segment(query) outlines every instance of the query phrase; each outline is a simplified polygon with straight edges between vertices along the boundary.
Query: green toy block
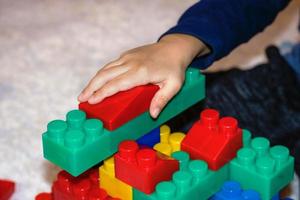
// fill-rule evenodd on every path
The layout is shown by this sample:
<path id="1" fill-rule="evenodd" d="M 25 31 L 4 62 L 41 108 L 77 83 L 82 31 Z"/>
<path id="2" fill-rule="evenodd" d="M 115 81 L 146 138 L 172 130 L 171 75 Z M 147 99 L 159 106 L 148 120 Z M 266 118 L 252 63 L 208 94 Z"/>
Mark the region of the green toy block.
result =
<path id="1" fill-rule="evenodd" d="M 144 113 L 115 130 L 111 131 L 104 128 L 101 121 L 94 119 L 86 119 L 86 114 L 82 111 L 76 110 L 70 111 L 67 115 L 66 122 L 61 120 L 56 120 L 49 123 L 47 130 L 43 135 L 43 145 L 44 157 L 68 172 L 74 176 L 78 176 L 86 170 L 111 156 L 117 151 L 119 143 L 124 140 L 136 140 L 150 131 L 154 128 L 159 126 L 201 100 L 205 98 L 205 77 L 201 75 L 199 70 L 190 68 L 186 71 L 186 80 L 183 86 L 179 92 L 168 104 L 161 113 L 157 119 L 153 119 L 148 112 Z"/>
<path id="2" fill-rule="evenodd" d="M 187 152 L 179 151 L 172 154 L 175 159 L 179 160 L 180 166 L 180 170 L 174 173 L 171 181 L 165 181 L 157 184 L 155 192 L 149 195 L 146 194 L 134 188 L 133 199 L 138 200 L 202 200 L 206 200 L 219 190 L 223 184 L 228 178 L 229 165 L 227 164 L 217 171 L 212 171 L 208 169 L 207 163 L 201 160 L 190 160 Z"/>
<path id="3" fill-rule="evenodd" d="M 293 180 L 294 172 L 294 158 L 289 155 L 289 150 L 285 147 L 280 145 L 274 146 L 270 148 L 270 142 L 266 138 L 260 137 L 252 139 L 252 140 L 249 146 L 247 145 L 243 148 L 238 151 L 237 157 L 230 162 L 230 180 L 238 181 L 242 185 L 243 189 L 250 189 L 258 191 L 260 193 L 262 200 L 270 200 L 272 197 Z"/>

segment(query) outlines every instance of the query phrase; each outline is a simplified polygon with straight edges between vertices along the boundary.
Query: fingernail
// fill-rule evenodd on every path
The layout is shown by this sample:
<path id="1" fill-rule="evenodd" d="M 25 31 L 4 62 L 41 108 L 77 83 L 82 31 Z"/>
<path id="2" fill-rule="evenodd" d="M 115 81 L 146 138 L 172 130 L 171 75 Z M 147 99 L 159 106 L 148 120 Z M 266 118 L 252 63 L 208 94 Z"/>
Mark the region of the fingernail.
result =
<path id="1" fill-rule="evenodd" d="M 83 94 L 82 93 L 78 96 L 78 100 L 81 102 L 83 98 Z"/>
<path id="2" fill-rule="evenodd" d="M 153 118 L 157 118 L 158 114 L 159 114 L 160 110 L 159 108 L 156 108 L 154 109 L 152 115 L 153 113 Z"/>

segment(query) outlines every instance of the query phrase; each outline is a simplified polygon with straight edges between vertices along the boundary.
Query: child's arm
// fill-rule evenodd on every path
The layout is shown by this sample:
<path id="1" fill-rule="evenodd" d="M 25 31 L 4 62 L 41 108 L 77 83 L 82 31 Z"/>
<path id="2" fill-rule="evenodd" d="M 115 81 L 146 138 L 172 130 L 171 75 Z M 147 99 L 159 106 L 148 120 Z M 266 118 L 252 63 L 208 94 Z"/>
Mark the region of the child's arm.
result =
<path id="1" fill-rule="evenodd" d="M 112 95 L 120 91 L 126 90 L 139 85 L 144 85 L 150 83 L 158 85 L 160 89 L 153 98 L 150 107 L 150 113 L 155 118 L 166 104 L 180 89 L 184 80 L 185 71 L 190 62 L 198 55 L 203 55 L 209 51 L 201 41 L 189 35 L 177 34 L 171 34 L 163 37 L 159 42 L 130 50 L 122 54 L 120 58 L 108 64 L 98 71 L 98 72 L 83 91 L 79 97 L 79 102 L 87 101 L 92 104 L 97 103 L 104 99 L 104 98 Z"/>
<path id="2" fill-rule="evenodd" d="M 153 117 L 157 117 L 160 112 L 170 99 L 178 92 L 182 85 L 184 78 L 186 68 L 195 58 L 193 66 L 203 69 L 210 65 L 212 62 L 226 55 L 234 48 L 240 44 L 250 39 L 253 35 L 262 30 L 273 21 L 279 11 L 285 7 L 289 1 L 284 0 L 203 0 L 187 10 L 181 18 L 176 26 L 171 29 L 156 43 L 140 47 L 126 52 L 118 59 L 104 66 L 94 77 L 79 96 L 79 102 L 88 101 L 93 104 L 99 102 L 105 98 L 118 92 L 132 88 L 136 86 L 150 83 L 159 85 L 160 89 L 153 98 L 150 107 L 150 112 Z"/>

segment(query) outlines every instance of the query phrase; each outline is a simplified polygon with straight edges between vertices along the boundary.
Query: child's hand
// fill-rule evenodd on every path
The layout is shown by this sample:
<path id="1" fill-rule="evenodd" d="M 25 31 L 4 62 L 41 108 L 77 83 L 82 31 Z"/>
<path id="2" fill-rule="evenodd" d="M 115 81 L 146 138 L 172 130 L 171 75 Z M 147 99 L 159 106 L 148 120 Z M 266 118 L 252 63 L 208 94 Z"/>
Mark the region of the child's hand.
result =
<path id="1" fill-rule="evenodd" d="M 101 101 L 105 98 L 121 91 L 127 90 L 136 86 L 143 85 L 150 83 L 158 85 L 160 89 L 153 98 L 150 107 L 150 113 L 155 119 L 163 108 L 168 102 L 181 88 L 185 78 L 185 71 L 187 67 L 193 59 L 193 58 L 201 53 L 206 53 L 208 50 L 204 44 L 199 40 L 191 36 L 180 34 L 172 34 L 164 37 L 157 43 L 152 44 L 136 48 L 128 51 L 122 54 L 119 59 L 109 63 L 102 68 L 97 73 L 82 92 L 78 98 L 80 102 L 87 101 L 92 104 L 95 104 Z"/>

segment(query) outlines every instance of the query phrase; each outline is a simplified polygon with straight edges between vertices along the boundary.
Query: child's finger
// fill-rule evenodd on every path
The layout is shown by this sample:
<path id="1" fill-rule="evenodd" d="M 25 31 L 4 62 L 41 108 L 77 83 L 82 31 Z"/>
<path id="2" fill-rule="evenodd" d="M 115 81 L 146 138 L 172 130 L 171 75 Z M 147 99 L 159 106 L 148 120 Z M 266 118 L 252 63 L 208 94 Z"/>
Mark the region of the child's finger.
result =
<path id="1" fill-rule="evenodd" d="M 180 89 L 182 85 L 183 84 L 179 81 L 169 81 L 164 85 L 163 85 L 159 91 L 155 94 L 151 102 L 150 109 L 150 113 L 153 118 L 157 118 L 157 117 L 161 111 L 165 106 Z"/>
<path id="2" fill-rule="evenodd" d="M 105 98 L 109 96 L 113 95 L 120 91 L 124 91 L 132 88 L 138 85 L 144 85 L 146 81 L 145 78 L 138 78 L 144 76 L 139 76 L 136 71 L 131 71 L 133 72 L 127 72 L 123 74 L 108 82 L 93 95 L 88 101 L 89 103 L 94 104 L 95 104 L 101 101 Z"/>
<path id="3" fill-rule="evenodd" d="M 117 66 L 124 65 L 124 59 L 120 58 L 119 59 L 112 61 L 103 66 L 100 70 L 104 70 L 109 68 Z"/>
<path id="4" fill-rule="evenodd" d="M 78 98 L 79 101 L 82 102 L 87 101 L 94 93 L 96 91 L 100 88 L 106 83 L 112 79 L 128 71 L 129 67 L 126 65 L 122 66 L 115 66 L 108 69 L 102 70 L 99 71 L 93 78 L 81 93 Z"/>

